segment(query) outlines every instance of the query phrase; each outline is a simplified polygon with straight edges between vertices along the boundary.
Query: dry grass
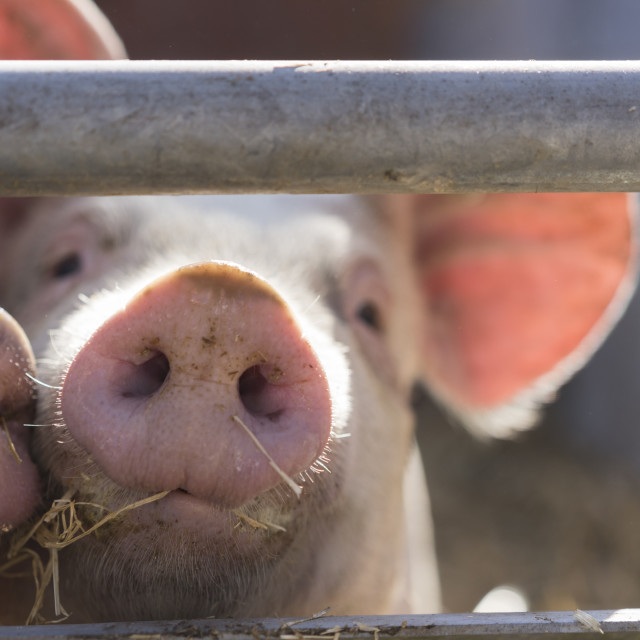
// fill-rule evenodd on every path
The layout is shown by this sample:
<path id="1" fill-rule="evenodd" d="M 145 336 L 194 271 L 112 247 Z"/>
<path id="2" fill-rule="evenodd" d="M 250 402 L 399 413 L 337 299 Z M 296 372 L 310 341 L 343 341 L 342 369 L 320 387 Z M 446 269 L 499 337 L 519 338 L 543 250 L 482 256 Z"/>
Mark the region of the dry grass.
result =
<path id="1" fill-rule="evenodd" d="M 47 588 L 51 584 L 53 589 L 54 609 L 56 619 L 50 622 L 61 622 L 69 616 L 60 602 L 58 567 L 58 551 L 89 535 L 109 522 L 127 512 L 165 497 L 169 492 L 165 491 L 127 505 L 111 512 L 105 507 L 92 503 L 74 501 L 73 491 L 69 491 L 61 499 L 54 500 L 50 508 L 26 533 L 16 532 L 10 546 L 6 563 L 0 566 L 0 574 L 4 577 L 24 577 L 27 572 L 13 573 L 11 570 L 23 563 L 31 561 L 31 574 L 34 580 L 36 592 L 35 600 L 25 624 L 47 622 L 40 613 L 42 609 Z M 91 507 L 108 513 L 101 519 L 86 530 L 78 513 L 78 507 Z M 25 546 L 33 539 L 41 548 L 47 550 L 49 555 L 48 561 L 44 565 L 38 552 Z"/>
<path id="2" fill-rule="evenodd" d="M 340 640 L 340 636 L 343 631 L 354 631 L 347 627 L 338 625 L 323 631 L 319 634 L 313 635 L 302 633 L 292 627 L 297 625 L 323 617 L 329 612 L 329 607 L 309 617 L 299 620 L 285 622 L 278 631 L 280 632 L 286 629 L 292 633 L 279 633 L 278 640 Z M 380 629 L 377 627 L 373 627 L 357 621 L 355 621 L 355 630 L 372 633 L 375 640 L 379 640 L 379 635 Z"/>
<path id="3" fill-rule="evenodd" d="M 235 422 L 241 426 L 250 437 L 256 446 L 265 456 L 268 460 L 270 465 L 280 476 L 284 481 L 294 492 L 297 497 L 300 498 L 302 491 L 302 487 L 298 485 L 295 481 L 280 468 L 272 457 L 264 448 L 257 438 L 253 433 L 236 414 L 231 417 Z"/>
<path id="4" fill-rule="evenodd" d="M 604 635 L 604 632 L 600 623 L 595 617 L 588 613 L 579 609 L 576 609 L 573 614 L 574 617 L 583 628 L 589 631 L 594 631 Z"/>
<path id="5" fill-rule="evenodd" d="M 11 438 L 6 421 L 4 416 L 0 416 L 0 420 L 2 421 L 2 426 L 5 433 L 9 448 L 10 451 L 15 460 L 19 463 L 23 462 L 19 455 Z"/>
<path id="6" fill-rule="evenodd" d="M 249 525 L 254 529 L 271 530 L 285 532 L 286 530 L 285 528 L 279 525 L 266 521 L 259 521 L 246 515 L 239 510 L 236 509 L 231 511 L 237 516 L 240 522 L 244 522 Z"/>
<path id="7" fill-rule="evenodd" d="M 58 551 L 80 540 L 127 512 L 163 498 L 170 492 L 164 491 L 112 511 L 98 504 L 73 500 L 75 490 L 69 490 L 63 497 L 54 500 L 48 511 L 33 525 L 23 533 L 19 528 L 12 539 L 5 563 L 0 565 L 0 576 L 7 578 L 32 575 L 36 591 L 35 600 L 25 624 L 65 621 L 70 615 L 64 608 L 60 600 Z M 280 468 L 256 437 L 237 415 L 231 418 L 243 428 L 274 469 L 299 498 L 303 489 Z M 238 510 L 232 510 L 238 519 L 256 529 L 285 531 L 284 527 L 268 522 L 261 522 L 250 517 Z M 89 507 L 107 514 L 90 528 L 85 528 L 78 511 L 78 507 Z M 48 622 L 41 614 L 47 589 L 52 584 L 55 619 Z M 12 441 L 4 418 L 0 416 L 12 455 L 19 463 L 21 460 Z M 48 551 L 48 561 L 43 563 L 40 554 L 26 545 L 33 540 L 39 547 Z M 27 562 L 31 562 L 31 571 L 13 572 L 14 569 Z"/>

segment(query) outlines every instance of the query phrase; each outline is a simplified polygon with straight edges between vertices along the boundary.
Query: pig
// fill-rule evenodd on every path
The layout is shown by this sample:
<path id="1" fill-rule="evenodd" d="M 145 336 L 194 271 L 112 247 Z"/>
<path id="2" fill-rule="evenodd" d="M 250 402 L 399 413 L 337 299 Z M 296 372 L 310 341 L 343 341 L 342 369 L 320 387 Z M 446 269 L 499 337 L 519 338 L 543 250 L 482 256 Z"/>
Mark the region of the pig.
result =
<path id="1" fill-rule="evenodd" d="M 10 493 L 5 489 L 0 497 L 0 523 L 7 529 L 27 518 L 37 505 L 39 486 L 38 472 L 29 455 L 27 433 L 21 426 L 32 419 L 35 406 L 35 396 L 33 384 L 27 376 L 36 374 L 34 358 L 28 339 L 19 325 L 6 311 L 0 309 L 0 425 L 2 441 L 0 448 L 0 487 L 11 487 Z"/>
<path id="2" fill-rule="evenodd" d="M 18 443 L 31 439 L 25 470 L 37 465 L 41 478 L 20 489 L 17 466 L 4 466 L 0 505 L 21 505 L 2 524 L 9 530 L 64 495 L 74 498 L 87 529 L 109 511 L 155 497 L 59 552 L 60 598 L 74 622 L 217 616 L 308 615 L 329 606 L 334 614 L 437 612 L 440 601 L 425 481 L 414 439 L 410 396 L 415 380 L 423 381 L 445 409 L 479 435 L 507 436 L 534 423 L 538 408 L 591 354 L 621 311 L 631 291 L 634 262 L 631 221 L 635 200 L 624 194 L 453 196 L 284 196 L 45 199 L 0 202 L 0 302 L 23 328 L 37 358 L 36 426 L 10 432 Z M 1 622 L 22 622 L 31 607 L 27 585 L 6 576 L 0 580 Z M 70 38 L 66 55 L 78 53 Z M 5 0 L 14 11 L 26 5 Z"/>
<path id="3" fill-rule="evenodd" d="M 443 404 L 477 432 L 503 435 L 532 423 L 537 403 L 586 358 L 629 294 L 632 267 L 630 201 L 624 194 L 486 196 L 482 198 L 312 196 L 150 197 L 43 200 L 28 204 L 4 242 L 0 302 L 24 328 L 37 357 L 39 389 L 31 452 L 46 481 L 45 505 L 63 494 L 113 510 L 166 490 L 166 497 L 123 514 L 117 521 L 59 552 L 61 599 L 75 622 L 211 616 L 307 615 L 329 606 L 335 614 L 433 612 L 440 607 L 424 480 L 414 441 L 410 396 L 415 379 L 424 379 Z M 248 427 L 280 469 L 302 489 L 299 497 L 236 419 Z M 85 527 L 94 523 L 103 512 L 85 509 Z"/>
<path id="4" fill-rule="evenodd" d="M 525 592 L 533 610 L 604 609 L 634 606 L 640 598 L 635 579 L 635 527 L 630 525 L 636 504 L 639 449 L 636 417 L 640 410 L 635 388 L 640 360 L 636 338 L 640 298 L 636 298 L 602 348 L 559 394 L 534 430 L 510 442 L 480 440 L 451 424 L 446 415 L 423 399 L 416 414 L 434 521 L 438 564 L 446 611 L 469 611 L 493 586 L 515 584 Z M 98 0 L 125 40 L 133 58 L 227 58 L 456 59 L 633 59 L 637 58 L 636 16 L 640 10 L 638 3 L 552 2 L 542 6 L 539 0 L 510 3 L 443 2 L 395 3 L 392 17 L 386 6 L 373 3 L 320 4 L 311 18 L 310 6 L 272 1 L 258 8 L 252 3 L 252 21 L 241 20 L 250 4 L 197 2 L 185 13 L 183 4 L 162 0 L 127 2 Z M 615 526 L 623 517 L 626 527 Z"/>
<path id="5" fill-rule="evenodd" d="M 38 505 L 41 488 L 38 471 L 30 456 L 28 446 L 28 431 L 22 426 L 33 419 L 35 408 L 35 392 L 30 377 L 35 374 L 34 357 L 28 339 L 16 321 L 0 308 L 0 568 L 4 564 L 8 536 L 3 535 L 13 527 L 25 520 Z M 34 596 L 25 589 L 24 582 L 16 588 L 16 584 L 0 587 L 2 594 L 2 606 L 0 610 L 0 624 L 12 619 L 4 616 L 9 612 L 17 612 L 23 609 L 25 601 Z M 15 622 L 24 622 L 26 616 L 22 616 Z M 3 575 L 0 571 L 0 584 Z"/>
<path id="6" fill-rule="evenodd" d="M 75 621 L 196 616 L 259 616 L 320 610 L 332 600 L 336 611 L 372 612 L 411 609 L 403 585 L 408 581 L 402 493 L 404 469 L 413 455 L 411 420 L 407 400 L 413 366 L 406 315 L 394 332 L 405 357 L 395 365 L 381 337 L 382 327 L 395 322 L 384 316 L 389 294 L 380 277 L 383 226 L 368 224 L 362 209 L 340 198 L 266 200 L 275 213 L 265 211 L 265 198 L 216 199 L 201 212 L 198 204 L 143 198 L 43 202 L 8 250 L 13 273 L 26 269 L 23 282 L 11 277 L 1 299 L 26 330 L 39 357 L 39 379 L 51 386 L 39 389 L 38 427 L 34 434 L 34 456 L 46 473 L 52 498 L 73 487 L 79 499 L 115 508 L 159 490 L 173 490 L 167 498 L 126 515 L 106 548 L 100 538 L 83 540 L 60 553 L 63 598 Z M 92 432 L 83 436 L 72 426 L 75 401 L 97 393 L 84 385 L 103 382 L 108 362 L 93 361 L 107 347 L 100 340 L 122 342 L 140 321 L 135 355 L 117 355 L 115 366 L 140 356 L 141 362 L 114 374 L 129 381 L 118 393 L 122 416 L 115 418 L 139 441 L 110 438 L 115 426 L 94 412 Z M 305 487 L 299 500 L 270 468 L 265 458 L 230 417 L 240 414 L 285 471 Z M 252 530 L 232 513 L 239 508 L 256 520 L 271 523 L 287 531 Z M 370 350 L 371 366 L 347 362 L 346 350 Z M 154 432 L 131 428 L 134 413 L 145 422 L 156 406 L 161 412 L 151 419 Z M 421 538 L 422 510 L 417 501 L 408 524 Z M 169 371 L 176 390 L 186 389 L 182 403 L 163 379 Z M 419 464 L 410 464 L 413 486 L 422 487 Z M 405 299 L 409 281 L 398 283 L 394 295 Z M 96 407 L 112 404 L 116 398 L 94 397 Z M 310 249 L 318 254 L 311 270 L 304 259 Z M 313 239 L 309 245 L 300 241 L 283 246 L 286 237 Z M 179 355 L 195 334 L 194 353 Z M 418 608 L 433 609 L 438 605 L 433 595 Z M 385 467 L 375 482 L 366 468 Z M 357 223 L 363 236 L 355 238 L 347 231 Z M 187 320 L 186 308 L 192 305 L 199 319 Z M 354 437 L 356 427 L 370 432 L 366 439 Z M 78 293 L 92 298 L 78 308 Z M 122 264 L 136 277 L 120 277 Z M 384 562 L 370 562 L 376 552 L 384 554 Z M 129 298 L 121 315 L 111 311 Z M 154 311 L 142 309 L 157 295 Z M 344 263 L 350 253 L 360 257 L 355 263 Z M 171 472 L 165 463 L 168 456 L 176 459 Z M 60 376 L 65 376 L 65 391 L 59 395 Z M 239 219 L 240 209 L 249 213 L 249 221 Z M 140 476 L 141 459 L 151 462 Z M 372 404 L 365 398 L 378 395 L 381 401 Z M 336 280 L 337 266 L 347 279 Z M 85 416 L 76 427 L 90 426 Z M 60 408 L 68 425 L 60 424 Z"/>
<path id="7" fill-rule="evenodd" d="M 0 42 L 0 59 L 110 59 L 127 57 L 121 40 L 102 12 L 89 0 L 1 0 L 0 5 L 0 28 L 2 35 Z"/>

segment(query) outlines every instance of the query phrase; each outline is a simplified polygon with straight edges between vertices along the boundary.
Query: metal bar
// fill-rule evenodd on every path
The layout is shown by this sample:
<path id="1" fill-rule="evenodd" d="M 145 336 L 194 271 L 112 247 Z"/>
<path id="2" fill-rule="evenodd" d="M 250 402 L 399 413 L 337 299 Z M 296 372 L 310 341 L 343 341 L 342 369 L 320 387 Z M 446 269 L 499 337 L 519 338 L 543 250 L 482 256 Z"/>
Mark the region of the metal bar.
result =
<path id="1" fill-rule="evenodd" d="M 109 62 L 0 62 L 0 195 L 283 192 L 375 192 L 640 191 L 640 62 Z"/>
<path id="2" fill-rule="evenodd" d="M 579 622 L 574 612 L 519 613 L 501 614 L 455 614 L 392 616 L 326 617 L 303 621 L 272 619 L 250 620 L 198 620 L 170 622 L 140 622 L 85 625 L 55 625 L 24 627 L 0 627 L 0 639 L 54 640 L 95 638 L 101 640 L 145 640 L 209 638 L 220 640 L 334 640 L 339 632 L 339 640 L 417 640 L 428 639 L 469 640 L 476 638 L 491 640 L 510 638 L 517 640 L 540 640 L 548 638 L 574 640 L 595 640 L 601 637 L 599 626 L 607 639 L 637 639 L 640 628 L 640 609 L 623 609 L 604 611 L 590 611 L 596 626 L 592 627 Z"/>

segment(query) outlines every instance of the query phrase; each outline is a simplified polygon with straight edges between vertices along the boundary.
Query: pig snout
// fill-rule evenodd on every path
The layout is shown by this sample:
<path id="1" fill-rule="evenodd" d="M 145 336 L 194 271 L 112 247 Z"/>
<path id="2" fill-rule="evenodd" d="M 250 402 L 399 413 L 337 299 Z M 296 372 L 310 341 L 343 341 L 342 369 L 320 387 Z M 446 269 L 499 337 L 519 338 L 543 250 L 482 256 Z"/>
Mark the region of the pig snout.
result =
<path id="1" fill-rule="evenodd" d="M 35 373 L 34 357 L 28 340 L 18 323 L 0 308 L 0 529 L 14 526 L 28 517 L 40 498 L 38 472 L 29 457 L 28 444 L 28 432 L 23 423 L 33 417 L 35 406 L 35 397 L 31 383 L 26 376 L 26 372 Z"/>
<path id="2" fill-rule="evenodd" d="M 291 478 L 310 468 L 323 453 L 330 436 L 332 407 L 327 380 L 321 365 L 285 301 L 265 280 L 238 266 L 220 261 L 185 266 L 160 278 L 138 291 L 128 304 L 103 323 L 74 357 L 64 381 L 61 398 L 61 412 L 72 436 L 114 482 L 130 489 L 149 491 L 182 491 L 225 508 L 240 506 L 284 481 L 275 466 Z M 268 453 L 261 451 L 245 426 Z"/>

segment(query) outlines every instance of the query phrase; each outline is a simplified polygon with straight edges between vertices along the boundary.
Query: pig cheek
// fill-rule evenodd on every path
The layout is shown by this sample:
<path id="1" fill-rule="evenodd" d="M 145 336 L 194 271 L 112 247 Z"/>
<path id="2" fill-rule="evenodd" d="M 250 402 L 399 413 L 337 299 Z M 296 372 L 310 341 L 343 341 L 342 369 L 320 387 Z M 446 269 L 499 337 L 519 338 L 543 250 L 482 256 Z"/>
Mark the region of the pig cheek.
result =
<path id="1" fill-rule="evenodd" d="M 370 368 L 367 363 L 355 363 L 354 396 L 359 399 L 354 406 L 354 412 L 363 432 L 358 445 L 366 449 L 366 455 L 362 458 L 380 469 L 373 473 L 369 470 L 365 472 L 368 477 L 387 477 L 383 484 L 390 486 L 401 486 L 401 481 L 389 480 L 391 474 L 402 473 L 409 453 L 414 427 L 413 417 L 404 393 L 382 381 Z M 371 403 L 370 398 L 376 398 L 375 402 Z"/>
<path id="2" fill-rule="evenodd" d="M 408 392 L 391 382 L 389 376 L 379 370 L 379 360 L 364 348 L 352 325 L 344 325 L 337 330 L 337 339 L 347 346 L 350 356 L 352 374 L 351 407 L 351 418 L 346 430 L 351 434 L 349 438 L 338 440 L 339 450 L 336 462 L 340 462 L 340 468 L 347 475 L 353 473 L 353 477 L 345 477 L 342 483 L 344 487 L 359 486 L 361 477 L 372 478 L 383 478 L 394 465 L 401 470 L 408 453 L 413 431 L 413 417 L 408 407 Z M 379 346 L 390 369 L 395 370 L 386 344 Z M 380 468 L 372 473 L 370 467 L 375 466 Z M 363 487 L 363 498 L 368 489 Z"/>
<path id="3" fill-rule="evenodd" d="M 110 482 L 105 480 L 88 454 L 76 444 L 64 426 L 52 426 L 36 428 L 33 436 L 32 447 L 34 458 L 48 480 L 47 501 L 59 498 L 70 488 L 81 491 L 84 496 L 92 496 L 98 504 L 107 491 L 104 486 Z M 55 419 L 47 412 L 40 412 L 36 419 L 39 424 L 51 424 Z M 83 490 L 90 486 L 90 491 Z"/>

